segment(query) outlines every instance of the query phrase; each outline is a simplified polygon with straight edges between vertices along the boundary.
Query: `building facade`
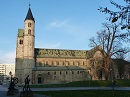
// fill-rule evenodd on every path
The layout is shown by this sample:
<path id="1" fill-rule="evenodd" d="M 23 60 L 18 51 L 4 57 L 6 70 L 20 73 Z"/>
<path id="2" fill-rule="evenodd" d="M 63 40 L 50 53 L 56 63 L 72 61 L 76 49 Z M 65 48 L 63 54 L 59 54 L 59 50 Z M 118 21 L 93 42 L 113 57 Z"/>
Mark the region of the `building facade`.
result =
<path id="1" fill-rule="evenodd" d="M 73 50 L 55 49 L 35 48 L 35 20 L 31 11 L 30 7 L 29 7 L 27 15 L 24 21 L 24 29 L 18 29 L 17 43 L 16 50 L 16 61 L 15 68 L 16 74 L 15 76 L 19 79 L 19 83 L 24 83 L 24 80 L 27 75 L 29 75 L 30 79 L 32 84 L 53 83 L 60 83 L 69 82 L 86 80 L 90 79 L 90 75 L 89 77 L 91 71 L 88 68 L 90 63 L 90 59 L 94 57 L 101 57 L 101 52 L 97 49 L 101 49 L 98 47 L 91 50 Z"/>
<path id="2" fill-rule="evenodd" d="M 12 72 L 12 76 L 15 76 L 15 65 L 13 64 L 0 64 L 0 75 L 6 76 L 10 76 L 9 73 Z"/>
<path id="3" fill-rule="evenodd" d="M 5 81 L 4 82 L 8 81 L 11 76 L 10 75 L 10 71 L 11 73 L 11 74 L 14 78 L 15 74 L 15 65 L 13 64 L 0 64 L 0 82 L 1 82 Z"/>

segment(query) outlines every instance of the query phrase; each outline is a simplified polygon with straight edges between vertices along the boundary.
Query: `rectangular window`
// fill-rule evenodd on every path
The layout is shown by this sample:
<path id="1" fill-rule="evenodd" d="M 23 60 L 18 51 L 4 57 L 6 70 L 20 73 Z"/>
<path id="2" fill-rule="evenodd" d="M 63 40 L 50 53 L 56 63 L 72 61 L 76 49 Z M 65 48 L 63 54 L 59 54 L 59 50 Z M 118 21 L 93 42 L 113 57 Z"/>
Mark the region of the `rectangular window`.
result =
<path id="1" fill-rule="evenodd" d="M 68 67 L 70 64 L 70 62 L 68 62 Z"/>
<path id="2" fill-rule="evenodd" d="M 67 74 L 68 74 L 67 70 L 66 73 Z"/>
<path id="3" fill-rule="evenodd" d="M 48 61 L 46 61 L 46 65 L 48 65 Z"/>
<path id="4" fill-rule="evenodd" d="M 75 62 L 73 60 L 73 65 L 75 65 Z"/>
<path id="5" fill-rule="evenodd" d="M 59 64 L 59 62 L 55 62 L 57 63 L 58 66 Z"/>
<path id="6" fill-rule="evenodd" d="M 80 62 L 78 62 L 78 67 L 80 64 Z"/>
<path id="7" fill-rule="evenodd" d="M 86 65 L 84 63 L 83 61 L 83 65 Z"/>
<path id="8" fill-rule="evenodd" d="M 54 65 L 54 62 L 52 60 L 52 65 Z"/>
<path id="9" fill-rule="evenodd" d="M 60 72 L 60 76 L 62 74 L 61 70 Z"/>
<path id="10" fill-rule="evenodd" d="M 79 71 L 77 71 L 77 74 L 79 74 Z"/>
<path id="11" fill-rule="evenodd" d="M 63 64 L 64 66 L 64 62 L 63 60 Z"/>
<path id="12" fill-rule="evenodd" d="M 72 74 L 74 74 L 74 71 L 72 71 Z"/>
<path id="13" fill-rule="evenodd" d="M 50 72 L 48 72 L 48 75 L 50 75 Z"/>
<path id="14" fill-rule="evenodd" d="M 66 62 L 66 66 L 70 65 L 69 64 L 69 62 Z"/>

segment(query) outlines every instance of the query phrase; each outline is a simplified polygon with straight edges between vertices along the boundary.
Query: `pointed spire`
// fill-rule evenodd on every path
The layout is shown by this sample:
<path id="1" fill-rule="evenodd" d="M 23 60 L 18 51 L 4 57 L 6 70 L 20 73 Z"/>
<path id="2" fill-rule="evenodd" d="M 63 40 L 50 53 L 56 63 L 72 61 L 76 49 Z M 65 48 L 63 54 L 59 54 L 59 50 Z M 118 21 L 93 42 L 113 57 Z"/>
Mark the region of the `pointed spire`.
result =
<path id="1" fill-rule="evenodd" d="M 33 17 L 30 6 L 30 2 L 29 5 L 29 7 L 27 15 L 25 19 L 26 20 L 33 20 L 35 23 L 35 19 Z"/>
<path id="2" fill-rule="evenodd" d="M 30 1 L 29 3 L 29 9 L 30 7 Z"/>

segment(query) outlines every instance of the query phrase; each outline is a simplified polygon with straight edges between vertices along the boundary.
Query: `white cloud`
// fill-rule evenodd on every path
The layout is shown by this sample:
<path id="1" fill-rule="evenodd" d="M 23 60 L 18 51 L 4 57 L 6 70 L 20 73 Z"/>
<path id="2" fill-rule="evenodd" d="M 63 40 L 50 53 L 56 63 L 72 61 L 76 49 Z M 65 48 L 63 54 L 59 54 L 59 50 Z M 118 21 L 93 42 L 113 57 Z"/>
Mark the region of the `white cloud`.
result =
<path id="1" fill-rule="evenodd" d="M 88 32 L 87 24 L 85 27 L 85 25 L 81 25 L 80 23 L 80 25 L 77 23 L 73 23 L 71 19 L 70 18 L 68 19 L 60 20 L 56 20 L 49 23 L 45 28 L 47 30 L 55 30 L 53 29 L 57 30 L 61 30 L 62 33 L 65 33 L 75 37 L 84 37 L 90 33 L 86 33 Z"/>
<path id="2" fill-rule="evenodd" d="M 59 47 L 60 45 L 60 43 L 56 43 L 54 44 L 45 44 L 44 47 L 47 48 L 51 48 L 55 49 Z"/>
<path id="3" fill-rule="evenodd" d="M 15 51 L 11 51 L 13 52 L 0 52 L 1 58 L 0 59 L 0 63 L 3 64 L 14 64 L 15 62 L 15 55 L 16 55 Z"/>
<path id="4" fill-rule="evenodd" d="M 44 43 L 43 44 L 40 40 L 40 42 L 36 42 L 36 48 L 50 48 L 51 50 L 51 48 L 55 49 L 60 47 L 60 43 L 46 43 L 48 42 Z"/>
<path id="5" fill-rule="evenodd" d="M 51 27 L 62 27 L 66 25 L 68 23 L 68 19 L 64 19 L 66 20 L 60 21 L 61 20 L 54 21 L 49 24 Z"/>
<path id="6" fill-rule="evenodd" d="M 45 28 L 47 30 L 51 30 L 55 28 L 62 28 L 66 26 L 68 24 L 69 20 L 70 19 L 66 19 L 62 20 L 56 20 L 49 23 Z"/>
<path id="7" fill-rule="evenodd" d="M 46 26 L 45 25 L 45 29 L 46 31 L 44 32 L 51 32 L 50 35 L 55 35 L 55 38 L 58 38 L 57 40 L 57 42 L 61 41 L 59 42 L 63 43 L 59 46 L 63 45 L 62 46 L 64 46 L 64 44 L 66 44 L 65 42 L 69 43 L 68 44 L 68 48 L 74 48 L 72 47 L 80 48 L 82 47 L 78 47 L 77 43 L 78 44 L 79 44 L 83 46 L 83 45 L 87 45 L 87 47 L 89 43 L 88 42 L 90 41 L 88 41 L 90 37 L 91 37 L 96 34 L 94 33 L 96 32 L 92 32 L 92 31 L 94 28 L 95 27 L 91 28 L 89 24 L 85 23 L 82 24 L 79 20 L 79 22 L 74 21 L 74 20 L 69 18 L 69 19 L 60 20 L 56 20 L 51 22 Z M 62 35 L 63 39 L 67 39 L 64 41 L 62 41 L 61 37 L 59 38 L 59 34 L 60 35 Z M 46 46 L 44 45 L 43 45 L 44 47 Z M 62 48 L 62 47 L 58 47 L 61 48 Z M 59 41 L 58 39 L 59 39 L 60 39 Z M 48 33 L 47 34 L 48 36 Z M 71 40 L 73 41 L 70 41 Z M 71 44 L 73 45 L 70 45 Z"/>

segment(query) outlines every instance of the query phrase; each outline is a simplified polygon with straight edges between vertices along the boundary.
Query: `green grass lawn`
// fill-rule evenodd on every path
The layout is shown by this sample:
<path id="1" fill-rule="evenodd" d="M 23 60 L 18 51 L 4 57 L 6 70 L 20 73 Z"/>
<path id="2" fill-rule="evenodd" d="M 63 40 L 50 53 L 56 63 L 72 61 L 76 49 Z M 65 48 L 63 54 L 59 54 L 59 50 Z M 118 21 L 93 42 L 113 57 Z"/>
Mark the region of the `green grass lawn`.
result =
<path id="1" fill-rule="evenodd" d="M 83 90 L 81 91 L 78 90 L 74 91 L 50 91 L 44 92 L 40 91 L 42 92 L 38 91 L 40 92 L 35 92 L 36 94 L 40 94 L 47 95 L 51 97 L 130 97 L 130 91 L 117 91 L 103 90 Z"/>
<path id="2" fill-rule="evenodd" d="M 110 90 L 75 90 L 71 91 L 43 91 L 45 92 L 41 91 L 35 92 L 37 94 L 50 95 L 50 97 L 130 97 L 130 91 L 124 91 L 112 90 L 114 91 Z M 103 80 L 94 80 L 92 81 L 83 81 L 73 82 L 61 84 L 49 84 L 35 85 L 31 85 L 31 89 L 32 87 L 39 88 L 48 88 L 52 87 L 50 88 L 57 87 L 94 87 L 98 86 L 96 87 L 107 86 L 111 86 L 112 81 L 110 80 L 107 81 Z M 125 86 L 130 87 L 130 80 L 116 80 L 116 86 Z"/>
<path id="3" fill-rule="evenodd" d="M 55 87 L 53 88 L 58 87 L 94 87 L 107 86 L 111 86 L 112 81 L 110 80 L 105 81 L 107 80 L 92 80 L 90 81 L 80 81 L 67 83 L 59 84 L 49 84 L 35 85 L 30 85 L 31 88 L 50 88 L 50 87 L 52 88 Z M 116 80 L 116 86 L 125 86 L 130 87 L 130 80 Z"/>

